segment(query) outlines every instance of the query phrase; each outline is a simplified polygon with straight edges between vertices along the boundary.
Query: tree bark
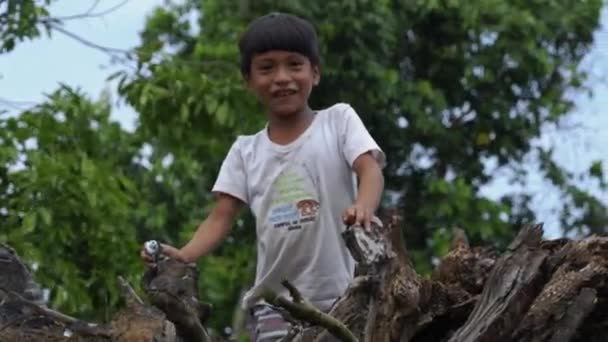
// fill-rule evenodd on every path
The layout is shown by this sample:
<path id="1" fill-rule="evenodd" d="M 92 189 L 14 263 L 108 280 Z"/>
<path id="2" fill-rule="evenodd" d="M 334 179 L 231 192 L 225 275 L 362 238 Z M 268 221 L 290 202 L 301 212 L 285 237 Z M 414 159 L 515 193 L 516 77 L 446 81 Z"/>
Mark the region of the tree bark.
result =
<path id="1" fill-rule="evenodd" d="M 510 334 L 519 324 L 528 307 L 536 296 L 540 292 L 545 282 L 541 269 L 547 257 L 547 252 L 539 248 L 543 229 L 539 226 L 526 226 L 519 234 L 502 257 L 496 263 L 486 283 L 480 298 L 467 321 L 449 341 L 451 342 L 474 341 L 486 342 L 500 340 L 506 340 Z"/>

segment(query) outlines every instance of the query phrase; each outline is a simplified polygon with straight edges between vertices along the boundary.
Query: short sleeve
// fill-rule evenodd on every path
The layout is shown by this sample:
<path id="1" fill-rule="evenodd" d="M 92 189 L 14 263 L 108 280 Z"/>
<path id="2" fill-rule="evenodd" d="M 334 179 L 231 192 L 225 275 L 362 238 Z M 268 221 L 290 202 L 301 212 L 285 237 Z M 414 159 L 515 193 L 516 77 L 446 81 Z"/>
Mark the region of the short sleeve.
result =
<path id="1" fill-rule="evenodd" d="M 356 159 L 361 155 L 371 151 L 372 156 L 377 160 L 381 168 L 384 168 L 386 161 L 386 157 L 384 153 L 368 131 L 364 125 L 360 117 L 350 105 L 344 104 L 344 108 L 341 126 L 341 140 L 343 144 L 343 152 L 346 160 L 351 167 Z"/>
<path id="2" fill-rule="evenodd" d="M 220 168 L 216 181 L 212 189 L 212 192 L 217 193 L 224 193 L 239 199 L 245 203 L 248 203 L 247 188 L 247 177 L 240 146 L 241 140 L 239 137 L 233 144 L 230 149 Z"/>

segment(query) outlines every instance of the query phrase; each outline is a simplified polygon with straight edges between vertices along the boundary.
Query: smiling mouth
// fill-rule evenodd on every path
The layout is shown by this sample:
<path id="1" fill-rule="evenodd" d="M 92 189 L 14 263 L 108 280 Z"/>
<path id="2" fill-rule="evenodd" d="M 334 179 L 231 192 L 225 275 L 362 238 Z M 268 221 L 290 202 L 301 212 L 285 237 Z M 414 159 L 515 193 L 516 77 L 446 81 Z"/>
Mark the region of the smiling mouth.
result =
<path id="1" fill-rule="evenodd" d="M 273 93 L 273 97 L 277 98 L 281 98 L 290 96 L 295 94 L 298 92 L 295 90 L 287 89 L 285 90 L 281 90 L 274 92 Z"/>

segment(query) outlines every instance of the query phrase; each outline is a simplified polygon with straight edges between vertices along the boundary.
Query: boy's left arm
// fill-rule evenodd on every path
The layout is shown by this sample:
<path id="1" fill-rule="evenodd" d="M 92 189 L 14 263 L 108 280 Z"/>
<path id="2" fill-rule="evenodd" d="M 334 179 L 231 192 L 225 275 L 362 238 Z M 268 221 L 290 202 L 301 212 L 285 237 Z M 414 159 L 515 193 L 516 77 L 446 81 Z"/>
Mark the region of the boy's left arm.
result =
<path id="1" fill-rule="evenodd" d="M 357 157 L 353 163 L 353 167 L 358 179 L 358 194 L 356 199 L 352 206 L 345 210 L 343 217 L 344 223 L 348 225 L 358 224 L 362 225 L 369 230 L 371 221 L 379 205 L 384 186 L 384 179 L 380 165 L 369 151 Z"/>

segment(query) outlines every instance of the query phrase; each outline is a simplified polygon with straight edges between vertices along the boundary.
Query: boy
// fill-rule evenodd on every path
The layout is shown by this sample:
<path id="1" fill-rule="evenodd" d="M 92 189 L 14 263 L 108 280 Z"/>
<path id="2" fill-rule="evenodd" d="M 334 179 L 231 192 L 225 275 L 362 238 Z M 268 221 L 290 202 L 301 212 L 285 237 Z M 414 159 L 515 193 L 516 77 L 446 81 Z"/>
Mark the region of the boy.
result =
<path id="1" fill-rule="evenodd" d="M 163 244 L 163 251 L 170 257 L 190 262 L 211 252 L 228 233 L 242 205 L 248 205 L 256 217 L 257 249 L 257 266 L 254 286 L 245 296 L 243 305 L 253 313 L 256 341 L 271 341 L 279 339 L 287 333 L 288 325 L 279 314 L 260 300 L 261 290 L 268 288 L 282 295 L 287 295 L 280 282 L 287 278 L 309 301 L 325 312 L 345 290 L 353 276 L 354 263 L 341 237 L 344 224 L 369 225 L 379 204 L 384 182 L 381 170 L 385 161 L 384 154 L 370 135 L 353 109 L 348 104 L 337 104 L 319 111 L 312 111 L 307 103 L 312 90 L 320 82 L 320 62 L 315 31 L 310 23 L 293 15 L 273 13 L 254 20 L 240 39 L 241 71 L 248 87 L 265 107 L 268 118 L 266 128 L 254 135 L 238 137 L 223 163 L 212 191 L 216 194 L 216 203 L 209 216 L 199 227 L 191 240 L 181 250 Z"/>

